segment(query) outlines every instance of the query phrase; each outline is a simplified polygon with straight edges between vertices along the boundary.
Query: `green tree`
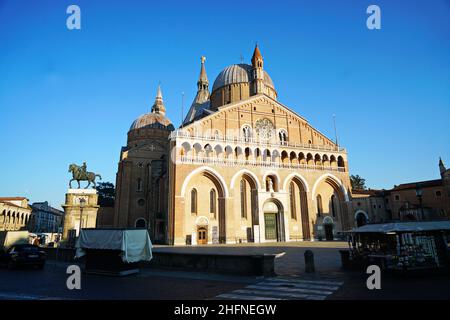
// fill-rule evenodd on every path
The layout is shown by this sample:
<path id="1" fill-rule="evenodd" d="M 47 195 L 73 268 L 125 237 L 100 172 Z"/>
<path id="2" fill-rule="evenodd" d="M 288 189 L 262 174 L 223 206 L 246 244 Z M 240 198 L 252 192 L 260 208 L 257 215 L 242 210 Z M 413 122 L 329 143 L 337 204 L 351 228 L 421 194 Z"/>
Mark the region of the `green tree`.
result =
<path id="1" fill-rule="evenodd" d="M 358 175 L 351 175 L 350 178 L 351 185 L 353 190 L 366 190 L 365 180 L 366 182 L 366 180 Z"/>
<path id="2" fill-rule="evenodd" d="M 113 183 L 109 182 L 101 182 L 97 185 L 96 189 L 98 193 L 98 204 L 102 207 L 112 207 L 114 206 L 115 196 L 115 188 Z"/>

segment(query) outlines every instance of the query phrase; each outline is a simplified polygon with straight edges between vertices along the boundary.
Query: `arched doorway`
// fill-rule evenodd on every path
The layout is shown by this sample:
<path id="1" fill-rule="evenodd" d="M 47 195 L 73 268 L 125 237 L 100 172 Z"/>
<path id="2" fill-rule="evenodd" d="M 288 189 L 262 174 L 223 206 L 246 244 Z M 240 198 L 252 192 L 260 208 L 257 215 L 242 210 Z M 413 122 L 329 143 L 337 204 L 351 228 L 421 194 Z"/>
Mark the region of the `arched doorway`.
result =
<path id="1" fill-rule="evenodd" d="M 206 226 L 200 226 L 202 227 L 198 227 L 197 232 L 197 244 L 201 245 L 206 244 L 207 244 L 208 240 L 208 230 Z"/>
<path id="2" fill-rule="evenodd" d="M 334 240 L 334 235 L 333 231 L 334 223 L 333 219 L 330 217 L 328 216 L 323 219 L 323 226 L 325 235 L 325 239 L 326 241 L 330 241 Z"/>
<path id="3" fill-rule="evenodd" d="M 355 218 L 357 227 L 360 227 L 366 225 L 368 222 L 368 218 L 366 213 L 362 211 L 358 211 L 356 214 Z"/>
<path id="4" fill-rule="evenodd" d="M 135 225 L 136 228 L 146 228 L 146 224 L 147 224 L 145 219 L 141 218 L 140 218 L 136 220 Z"/>
<path id="5" fill-rule="evenodd" d="M 284 213 L 282 204 L 278 201 L 274 199 L 270 199 L 265 202 L 263 207 L 264 217 L 264 222 L 265 230 L 264 232 L 266 241 L 275 241 L 282 242 L 286 240 L 285 232 Z"/>
<path id="6" fill-rule="evenodd" d="M 196 241 L 198 245 L 203 245 L 208 244 L 208 234 L 210 222 L 208 218 L 205 216 L 200 216 L 196 219 L 195 223 L 196 233 Z M 214 234 L 213 236 L 213 242 L 214 240 Z"/>

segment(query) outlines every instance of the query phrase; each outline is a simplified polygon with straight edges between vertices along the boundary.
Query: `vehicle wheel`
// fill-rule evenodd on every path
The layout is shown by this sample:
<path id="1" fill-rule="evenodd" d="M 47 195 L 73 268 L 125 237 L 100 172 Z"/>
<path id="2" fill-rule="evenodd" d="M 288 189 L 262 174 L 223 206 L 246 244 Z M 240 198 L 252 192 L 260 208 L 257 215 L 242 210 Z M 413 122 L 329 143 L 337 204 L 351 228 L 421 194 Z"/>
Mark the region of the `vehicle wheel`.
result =
<path id="1" fill-rule="evenodd" d="M 14 269 L 16 266 L 16 264 L 12 261 L 8 261 L 7 268 L 10 270 Z"/>

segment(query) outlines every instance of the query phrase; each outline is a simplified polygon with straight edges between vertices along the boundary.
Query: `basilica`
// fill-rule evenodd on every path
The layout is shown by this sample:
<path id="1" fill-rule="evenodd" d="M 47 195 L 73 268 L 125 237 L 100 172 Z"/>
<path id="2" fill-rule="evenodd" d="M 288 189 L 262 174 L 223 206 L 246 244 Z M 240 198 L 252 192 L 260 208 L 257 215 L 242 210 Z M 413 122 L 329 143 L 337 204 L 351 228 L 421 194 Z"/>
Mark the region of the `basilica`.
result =
<path id="1" fill-rule="evenodd" d="M 250 64 L 236 64 L 228 66 L 219 73 L 211 87 L 206 73 L 205 58 L 201 58 L 200 74 L 197 83 L 197 93 L 182 124 L 176 129 L 167 117 L 162 93 L 159 87 L 151 112 L 142 115 L 133 122 L 128 133 L 127 145 L 121 150 L 116 179 L 116 202 L 114 212 L 114 227 L 135 227 L 148 229 L 153 242 L 177 245 L 197 245 L 227 243 L 322 240 L 332 240 L 340 237 L 341 232 L 352 228 L 355 224 L 349 201 L 351 191 L 346 150 L 314 128 L 307 120 L 287 106 L 278 101 L 278 93 L 274 82 L 267 71 L 265 62 L 258 46 L 256 46 Z"/>

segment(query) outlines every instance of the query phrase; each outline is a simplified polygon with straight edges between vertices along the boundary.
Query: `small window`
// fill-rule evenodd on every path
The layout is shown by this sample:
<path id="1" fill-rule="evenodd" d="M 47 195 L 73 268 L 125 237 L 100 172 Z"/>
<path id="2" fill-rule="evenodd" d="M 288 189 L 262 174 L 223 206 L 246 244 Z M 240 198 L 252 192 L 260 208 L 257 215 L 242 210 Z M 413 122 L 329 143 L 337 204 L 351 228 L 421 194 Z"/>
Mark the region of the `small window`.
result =
<path id="1" fill-rule="evenodd" d="M 143 199 L 139 199 L 138 202 L 139 207 L 140 206 L 144 206 L 145 202 L 145 200 Z"/>
<path id="2" fill-rule="evenodd" d="M 436 197 L 441 197 L 442 194 L 441 191 L 436 191 L 435 195 L 436 193 Z"/>
<path id="3" fill-rule="evenodd" d="M 143 179 L 139 178 L 137 180 L 137 191 L 142 191 L 142 180 Z"/>
<path id="4" fill-rule="evenodd" d="M 400 200 L 400 196 L 399 195 L 395 195 L 395 200 L 398 201 Z"/>

